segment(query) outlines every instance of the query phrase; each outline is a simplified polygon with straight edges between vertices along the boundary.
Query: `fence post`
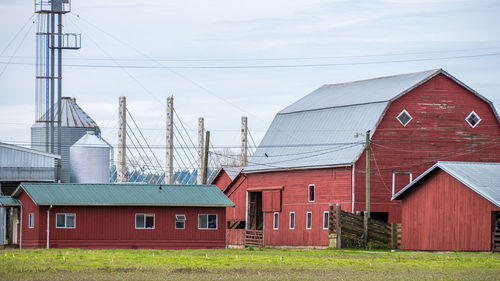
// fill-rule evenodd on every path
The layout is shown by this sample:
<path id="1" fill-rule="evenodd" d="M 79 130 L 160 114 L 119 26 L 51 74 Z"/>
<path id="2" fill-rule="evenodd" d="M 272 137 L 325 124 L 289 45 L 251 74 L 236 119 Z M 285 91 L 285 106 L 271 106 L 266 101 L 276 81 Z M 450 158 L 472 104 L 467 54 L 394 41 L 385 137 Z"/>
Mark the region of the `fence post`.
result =
<path id="1" fill-rule="evenodd" d="M 336 204 L 336 234 L 337 232 L 336 247 L 337 249 L 341 249 L 342 248 L 341 243 L 341 239 L 342 235 L 341 230 L 341 206 L 340 204 Z"/>
<path id="2" fill-rule="evenodd" d="M 368 223 L 369 221 L 368 212 L 364 212 L 364 243 L 366 248 L 368 245 Z"/>
<path id="3" fill-rule="evenodd" d="M 397 249 L 397 230 L 396 225 L 395 223 L 391 223 L 391 237 L 392 249 Z"/>

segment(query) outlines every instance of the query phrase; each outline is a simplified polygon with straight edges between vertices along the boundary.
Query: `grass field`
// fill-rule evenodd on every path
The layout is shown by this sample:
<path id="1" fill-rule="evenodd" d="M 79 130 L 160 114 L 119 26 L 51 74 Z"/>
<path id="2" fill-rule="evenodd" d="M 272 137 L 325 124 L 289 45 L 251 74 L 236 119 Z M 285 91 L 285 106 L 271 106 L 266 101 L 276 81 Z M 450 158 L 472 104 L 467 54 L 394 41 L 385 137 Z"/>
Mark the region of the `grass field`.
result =
<path id="1" fill-rule="evenodd" d="M 178 280 L 397 280 L 500 280 L 500 254 L 484 253 L 434 253 L 428 252 L 336 250 L 205 250 L 122 250 L 41 249 L 39 250 L 0 250 L 0 280 Z"/>

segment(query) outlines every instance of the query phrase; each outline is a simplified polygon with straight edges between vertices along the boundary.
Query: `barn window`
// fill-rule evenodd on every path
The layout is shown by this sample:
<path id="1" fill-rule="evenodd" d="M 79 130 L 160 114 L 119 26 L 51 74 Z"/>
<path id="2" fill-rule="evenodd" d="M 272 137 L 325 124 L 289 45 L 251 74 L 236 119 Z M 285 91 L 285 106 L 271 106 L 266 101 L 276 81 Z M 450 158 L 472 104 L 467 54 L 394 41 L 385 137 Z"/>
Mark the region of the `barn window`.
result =
<path id="1" fill-rule="evenodd" d="M 323 228 L 324 230 L 328 230 L 329 226 L 329 213 L 328 211 L 324 211 L 323 214 Z"/>
<path id="2" fill-rule="evenodd" d="M 294 212 L 290 212 L 289 219 L 289 229 L 295 229 L 295 214 Z"/>
<path id="3" fill-rule="evenodd" d="M 75 228 L 76 226 L 76 216 L 75 214 L 67 213 L 57 213 L 56 216 L 56 228 Z"/>
<path id="4" fill-rule="evenodd" d="M 411 115 L 404 109 L 403 108 L 403 112 L 402 110 L 397 117 L 398 120 L 405 128 L 407 124 L 413 119 Z"/>
<path id="5" fill-rule="evenodd" d="M 310 184 L 308 187 L 308 201 L 310 202 L 314 202 L 315 200 L 315 186 L 314 184 Z"/>
<path id="6" fill-rule="evenodd" d="M 307 212 L 306 215 L 306 229 L 312 229 L 312 212 Z"/>
<path id="7" fill-rule="evenodd" d="M 278 212 L 274 212 L 273 217 L 273 228 L 274 230 L 278 230 L 279 226 L 279 214 Z"/>
<path id="8" fill-rule="evenodd" d="M 153 214 L 136 214 L 136 221 L 135 219 L 136 224 L 135 225 L 136 229 L 154 229 L 155 227 L 155 215 Z"/>
<path id="9" fill-rule="evenodd" d="M 468 124 L 473 128 L 474 128 L 480 123 L 482 119 L 473 111 L 466 117 L 468 118 L 465 119 Z"/>
<path id="10" fill-rule="evenodd" d="M 186 217 L 184 214 L 176 214 L 175 228 L 178 229 L 185 229 L 185 225 Z"/>
<path id="11" fill-rule="evenodd" d="M 217 229 L 217 215 L 213 214 L 199 214 L 198 217 L 198 228 L 201 229 Z"/>
<path id="12" fill-rule="evenodd" d="M 34 213 L 29 213 L 29 228 L 34 228 Z"/>

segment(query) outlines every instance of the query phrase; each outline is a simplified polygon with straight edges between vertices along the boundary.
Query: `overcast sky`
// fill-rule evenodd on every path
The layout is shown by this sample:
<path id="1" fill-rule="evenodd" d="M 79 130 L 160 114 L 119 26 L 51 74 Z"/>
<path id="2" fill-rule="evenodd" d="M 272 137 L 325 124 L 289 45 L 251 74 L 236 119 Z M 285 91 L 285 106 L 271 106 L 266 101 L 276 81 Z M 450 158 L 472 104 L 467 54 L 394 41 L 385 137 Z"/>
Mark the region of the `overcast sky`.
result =
<path id="1" fill-rule="evenodd" d="M 66 15 L 64 32 L 82 33 L 82 48 L 77 51 L 64 51 L 63 96 L 75 96 L 78 104 L 101 126 L 105 138 L 114 145 L 116 137 L 118 96 L 127 96 L 129 109 L 146 134 L 152 144 L 163 144 L 164 138 L 165 98 L 173 94 L 176 110 L 189 130 L 195 129 L 198 116 L 205 116 L 206 128 L 212 131 L 214 146 L 238 146 L 240 117 L 247 114 L 251 133 L 258 144 L 277 111 L 324 84 L 341 82 L 438 68 L 442 68 L 494 102 L 500 105 L 500 1 L 441 1 L 409 0 L 367 1 L 273 0 L 234 1 L 163 0 L 123 1 L 72 0 L 72 13 Z M 0 61 L 0 114 L 0 141 L 21 144 L 29 143 L 29 128 L 34 121 L 35 77 L 34 61 L 36 24 L 29 22 L 9 48 L 5 49 L 33 12 L 33 0 L 0 1 L 0 52 L 4 51 Z M 327 64 L 329 66 L 247 68 L 250 66 L 295 66 Z M 189 67 L 242 66 L 246 68 L 185 68 Z M 172 68 L 142 68 L 161 65 Z M 142 67 L 123 69 L 116 65 Z"/>

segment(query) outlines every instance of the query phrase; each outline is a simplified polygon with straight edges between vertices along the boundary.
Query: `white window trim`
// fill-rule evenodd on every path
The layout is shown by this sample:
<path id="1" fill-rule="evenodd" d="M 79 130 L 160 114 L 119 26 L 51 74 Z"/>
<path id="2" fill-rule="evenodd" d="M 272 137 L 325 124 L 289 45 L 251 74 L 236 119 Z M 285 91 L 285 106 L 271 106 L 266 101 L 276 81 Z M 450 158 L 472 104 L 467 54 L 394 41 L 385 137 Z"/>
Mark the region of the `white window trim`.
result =
<path id="1" fill-rule="evenodd" d="M 29 213 L 29 218 L 28 220 L 29 224 L 29 228 L 34 228 L 35 226 L 35 214 L 33 213 Z"/>
<path id="2" fill-rule="evenodd" d="M 185 223 L 187 219 L 186 218 L 185 214 L 176 214 L 175 217 L 175 229 L 185 229 Z M 178 228 L 177 226 L 177 222 L 183 222 L 183 226 L 182 228 Z M 184 219 L 182 220 L 183 219 L 179 220 L 176 218 L 179 216 L 184 216 Z"/>
<path id="3" fill-rule="evenodd" d="M 136 229 L 144 229 L 148 230 L 155 229 L 156 223 L 155 214 L 153 213 L 136 213 L 134 218 L 135 228 Z M 153 227 L 151 228 L 147 228 L 146 225 L 146 216 L 148 215 L 152 215 L 153 217 Z M 144 217 L 144 227 L 137 227 L 137 215 L 143 215 Z"/>
<path id="4" fill-rule="evenodd" d="M 323 214 L 323 230 L 328 230 L 329 220 L 329 211 L 324 211 Z M 325 229 L 325 214 L 327 215 L 327 219 L 326 217 L 327 222 L 327 226 Z"/>
<path id="5" fill-rule="evenodd" d="M 396 118 L 404 128 L 405 127 L 412 121 L 413 118 L 404 108 L 397 116 Z M 410 118 L 406 124 L 403 124 L 399 118 L 402 114 L 403 114 L 406 113 Z"/>
<path id="6" fill-rule="evenodd" d="M 56 228 L 63 229 L 75 229 L 76 227 L 76 214 L 74 213 L 56 213 L 55 216 L 55 222 Z M 65 225 L 66 226 L 62 227 L 57 226 L 57 216 L 60 215 L 65 215 Z M 66 224 L 66 217 L 69 216 L 74 216 L 74 226 L 72 227 L 67 227 Z"/>
<path id="7" fill-rule="evenodd" d="M 312 228 L 312 212 L 310 211 L 308 212 L 306 212 L 306 221 L 305 219 L 306 223 L 306 230 L 311 230 Z M 311 227 L 308 228 L 308 214 L 311 214 Z"/>
<path id="8" fill-rule="evenodd" d="M 307 192 L 308 192 L 307 196 L 308 198 L 308 202 L 315 202 L 316 195 L 315 184 L 309 184 L 308 187 Z M 309 200 L 311 199 L 310 196 L 310 191 L 311 187 L 314 188 L 314 196 L 313 200 Z"/>
<path id="9" fill-rule="evenodd" d="M 273 230 L 278 230 L 279 228 L 279 212 L 274 212 L 273 215 Z"/>
<path id="10" fill-rule="evenodd" d="M 203 230 L 217 230 L 218 228 L 218 215 L 216 214 L 198 214 L 198 229 Z M 208 215 L 215 215 L 216 217 L 216 228 L 208 228 Z M 199 216 L 201 215 L 207 215 L 207 228 L 200 228 L 199 220 Z"/>
<path id="11" fill-rule="evenodd" d="M 464 119 L 466 122 L 470 127 L 475 128 L 482 120 L 480 116 L 474 111 L 471 111 L 468 116 Z M 473 126 L 468 120 L 469 118 L 472 114 L 476 115 L 478 118 L 479 119 L 477 123 Z"/>
<path id="12" fill-rule="evenodd" d="M 392 196 L 396 195 L 395 194 L 395 179 L 397 174 L 408 174 L 409 176 L 409 182 L 408 184 L 412 182 L 413 178 L 412 177 L 412 172 L 401 172 L 393 171 L 392 176 Z"/>
<path id="13" fill-rule="evenodd" d="M 290 230 L 294 230 L 295 228 L 295 212 L 290 212 L 289 215 L 289 228 Z M 293 229 L 291 223 L 292 221 L 291 216 L 292 218 L 292 213 L 293 215 Z"/>

